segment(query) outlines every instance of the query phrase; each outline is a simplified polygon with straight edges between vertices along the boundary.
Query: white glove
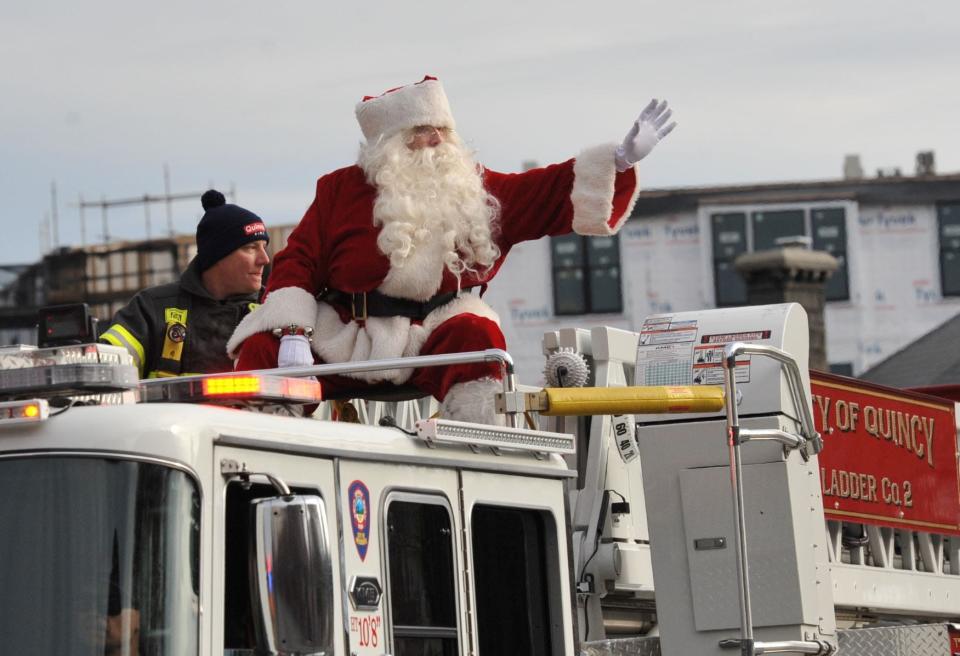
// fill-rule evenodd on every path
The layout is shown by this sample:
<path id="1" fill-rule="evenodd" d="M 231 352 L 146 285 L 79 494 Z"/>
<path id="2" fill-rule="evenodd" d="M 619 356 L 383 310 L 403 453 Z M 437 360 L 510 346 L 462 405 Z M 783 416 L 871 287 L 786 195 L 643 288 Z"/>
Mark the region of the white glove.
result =
<path id="1" fill-rule="evenodd" d="M 616 165 L 619 172 L 623 172 L 642 159 L 651 152 L 656 144 L 674 129 L 676 122 L 667 123 L 673 112 L 668 109 L 666 100 L 659 102 L 654 98 L 644 109 L 616 151 L 615 156 Z"/>
<path id="2" fill-rule="evenodd" d="M 302 335 L 285 335 L 280 339 L 277 367 L 304 366 L 314 365 L 314 361 L 308 338 Z"/>

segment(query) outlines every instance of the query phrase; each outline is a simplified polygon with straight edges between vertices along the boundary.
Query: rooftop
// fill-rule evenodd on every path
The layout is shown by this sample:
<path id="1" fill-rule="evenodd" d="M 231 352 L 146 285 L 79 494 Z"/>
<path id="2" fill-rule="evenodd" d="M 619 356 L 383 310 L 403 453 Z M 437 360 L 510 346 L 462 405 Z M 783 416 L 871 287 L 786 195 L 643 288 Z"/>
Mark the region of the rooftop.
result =
<path id="1" fill-rule="evenodd" d="M 960 200 L 960 172 L 940 175 L 912 176 L 896 176 L 854 179 L 839 179 L 812 181 L 792 181 L 738 185 L 681 187 L 640 191 L 632 217 L 651 216 L 671 212 L 695 210 L 702 205 L 732 205 L 778 203 L 795 203 L 831 200 L 841 201 L 846 200 L 869 204 L 930 203 Z"/>
<path id="2" fill-rule="evenodd" d="M 960 383 L 960 351 L 957 347 L 960 342 L 960 313 L 953 317 L 858 376 L 864 380 L 893 387 L 920 387 Z"/>

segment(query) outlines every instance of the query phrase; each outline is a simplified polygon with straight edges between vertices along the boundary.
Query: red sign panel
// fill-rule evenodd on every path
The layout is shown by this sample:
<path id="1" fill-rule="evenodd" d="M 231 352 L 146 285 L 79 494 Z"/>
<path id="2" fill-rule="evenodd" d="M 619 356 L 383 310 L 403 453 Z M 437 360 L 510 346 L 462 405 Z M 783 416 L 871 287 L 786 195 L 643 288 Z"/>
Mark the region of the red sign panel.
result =
<path id="1" fill-rule="evenodd" d="M 960 535 L 960 480 L 954 403 L 927 396 L 884 387 L 818 372 L 811 372 L 815 427 L 823 434 L 825 446 L 819 457 L 821 482 L 825 514 L 830 519 L 937 533 Z"/>

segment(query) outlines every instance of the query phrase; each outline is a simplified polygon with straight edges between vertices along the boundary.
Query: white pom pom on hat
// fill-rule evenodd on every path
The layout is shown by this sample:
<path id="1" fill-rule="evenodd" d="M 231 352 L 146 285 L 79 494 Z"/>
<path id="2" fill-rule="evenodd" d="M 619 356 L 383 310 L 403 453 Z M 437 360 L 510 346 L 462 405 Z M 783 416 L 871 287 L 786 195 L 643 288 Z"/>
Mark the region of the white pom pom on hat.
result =
<path id="1" fill-rule="evenodd" d="M 428 125 L 442 128 L 455 129 L 455 124 L 445 92 L 439 80 L 431 76 L 425 76 L 423 80 L 414 84 L 391 89 L 378 96 L 366 96 L 356 107 L 356 116 L 362 132 L 368 143 L 374 143 L 380 139 L 386 138 L 401 130 L 407 129 L 422 125 Z"/>

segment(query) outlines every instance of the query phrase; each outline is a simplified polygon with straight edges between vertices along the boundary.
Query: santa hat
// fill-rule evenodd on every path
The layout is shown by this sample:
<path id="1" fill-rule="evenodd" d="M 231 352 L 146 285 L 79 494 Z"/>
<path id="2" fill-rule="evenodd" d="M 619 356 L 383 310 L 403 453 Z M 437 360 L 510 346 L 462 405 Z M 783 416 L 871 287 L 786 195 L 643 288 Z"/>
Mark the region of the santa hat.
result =
<path id="1" fill-rule="evenodd" d="M 455 124 L 446 95 L 440 82 L 435 77 L 427 76 L 421 81 L 411 85 L 391 89 L 378 96 L 366 96 L 356 107 L 356 116 L 364 136 L 368 143 L 374 143 L 399 131 L 422 125 L 427 125 L 442 128 L 455 129 Z"/>

